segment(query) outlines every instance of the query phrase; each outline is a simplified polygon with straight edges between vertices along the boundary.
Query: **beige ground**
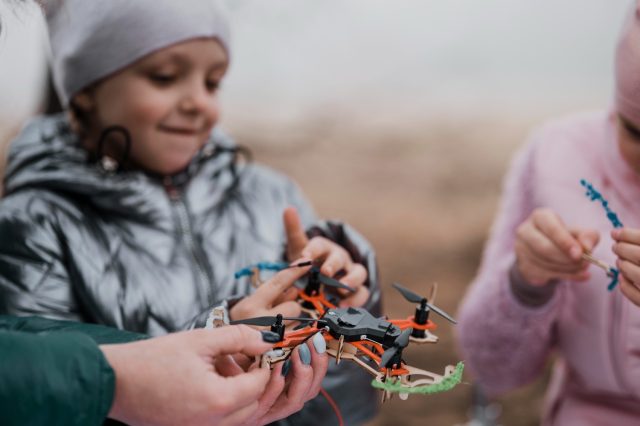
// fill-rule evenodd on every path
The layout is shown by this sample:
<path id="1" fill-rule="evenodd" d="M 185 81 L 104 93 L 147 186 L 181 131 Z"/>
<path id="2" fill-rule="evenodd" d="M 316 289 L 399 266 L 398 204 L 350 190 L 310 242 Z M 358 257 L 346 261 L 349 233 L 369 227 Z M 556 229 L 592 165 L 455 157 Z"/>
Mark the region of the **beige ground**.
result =
<path id="1" fill-rule="evenodd" d="M 398 281 L 415 290 L 426 292 L 433 281 L 439 282 L 438 306 L 454 314 L 459 302 L 478 265 L 480 253 L 497 203 L 501 179 L 511 155 L 533 124 L 531 119 L 511 122 L 479 118 L 462 121 L 373 127 L 327 122 L 295 126 L 247 127 L 235 122 L 230 127 L 238 141 L 252 148 L 257 160 L 272 165 L 297 179 L 322 216 L 344 219 L 362 231 L 377 248 L 384 287 L 386 313 L 392 317 L 406 316 L 413 308 L 390 287 L 391 282 Z M 379 416 L 371 425 L 453 425 L 467 422 L 470 403 L 470 385 L 462 384 L 449 393 L 433 396 L 411 396 L 408 401 L 395 400 L 384 405 Z M 545 382 L 540 382 L 500 401 L 504 409 L 500 421 L 504 425 L 536 425 Z M 405 358 L 419 367 L 440 371 L 448 364 L 454 364 L 460 359 L 454 348 L 451 326 L 439 320 L 440 343 L 434 346 L 409 348 Z"/>

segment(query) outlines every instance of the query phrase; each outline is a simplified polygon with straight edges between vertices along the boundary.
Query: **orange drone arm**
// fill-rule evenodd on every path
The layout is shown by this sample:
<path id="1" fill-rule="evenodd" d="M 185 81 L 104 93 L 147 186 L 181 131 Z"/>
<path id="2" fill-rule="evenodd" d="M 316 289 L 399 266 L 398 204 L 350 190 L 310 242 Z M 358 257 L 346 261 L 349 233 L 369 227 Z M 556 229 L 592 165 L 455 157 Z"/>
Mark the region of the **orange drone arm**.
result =
<path id="1" fill-rule="evenodd" d="M 314 296 L 310 296 L 305 293 L 304 290 L 299 290 L 298 294 L 300 298 L 306 302 L 313 304 L 314 308 L 318 313 L 318 315 L 322 315 L 326 309 L 336 308 L 336 306 L 331 303 L 324 297 L 324 293 L 320 293 Z"/>
<path id="2" fill-rule="evenodd" d="M 410 316 L 406 319 L 397 319 L 387 320 L 391 323 L 397 326 L 402 330 L 409 328 L 420 330 L 435 330 L 437 327 L 437 325 L 429 319 L 426 324 L 418 324 L 414 322 L 413 317 L 414 316 Z"/>

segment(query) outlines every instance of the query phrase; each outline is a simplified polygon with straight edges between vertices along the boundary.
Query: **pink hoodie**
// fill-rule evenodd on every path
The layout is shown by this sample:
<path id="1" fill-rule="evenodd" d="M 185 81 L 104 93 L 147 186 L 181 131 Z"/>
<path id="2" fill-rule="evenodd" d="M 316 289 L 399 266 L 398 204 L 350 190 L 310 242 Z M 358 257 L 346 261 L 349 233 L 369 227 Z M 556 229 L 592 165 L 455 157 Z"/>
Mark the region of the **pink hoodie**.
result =
<path id="1" fill-rule="evenodd" d="M 506 179 L 501 207 L 485 250 L 481 268 L 461 307 L 458 330 L 462 350 L 469 369 L 488 393 L 495 395 L 525 384 L 540 374 L 552 351 L 556 349 L 559 356 L 548 393 L 545 425 L 640 425 L 640 308 L 628 301 L 618 290 L 607 292 L 609 280 L 601 270 L 594 267 L 589 282 L 560 282 L 550 302 L 538 308 L 526 307 L 516 300 L 510 289 L 508 272 L 515 259 L 513 249 L 515 230 L 536 207 L 550 207 L 570 226 L 595 228 L 600 232 L 601 240 L 593 252 L 595 257 L 611 264 L 615 263 L 610 234 L 612 227 L 601 206 L 586 197 L 580 179 L 587 179 L 602 193 L 625 226 L 640 229 L 640 177 L 633 172 L 619 153 L 615 136 L 615 118 L 614 114 L 590 113 L 552 123 L 541 129 L 515 159 Z"/>
<path id="2" fill-rule="evenodd" d="M 592 254 L 614 266 L 616 257 L 612 251 L 611 226 L 601 205 L 588 199 L 579 180 L 586 179 L 609 201 L 609 205 L 626 227 L 640 228 L 640 178 L 621 156 L 616 137 L 616 114 L 620 113 L 635 125 L 640 127 L 640 16 L 638 1 L 634 3 L 623 27 L 616 51 L 616 90 L 614 111 L 578 115 L 549 124 L 534 134 L 529 144 L 517 155 L 505 180 L 501 206 L 485 250 L 480 270 L 461 306 L 459 332 L 460 345 L 469 369 L 488 394 L 497 395 L 533 380 L 541 372 L 553 351 L 558 355 L 548 392 L 544 420 L 546 425 L 640 425 L 640 309 L 625 298 L 617 287 L 612 293 L 607 291 L 608 277 L 594 266 L 588 282 L 560 282 L 550 301 L 538 307 L 526 306 L 515 297 L 509 283 L 509 271 L 514 263 L 514 238 L 517 227 L 538 207 L 548 207 L 555 211 L 568 226 L 598 229 L 601 239 Z"/>

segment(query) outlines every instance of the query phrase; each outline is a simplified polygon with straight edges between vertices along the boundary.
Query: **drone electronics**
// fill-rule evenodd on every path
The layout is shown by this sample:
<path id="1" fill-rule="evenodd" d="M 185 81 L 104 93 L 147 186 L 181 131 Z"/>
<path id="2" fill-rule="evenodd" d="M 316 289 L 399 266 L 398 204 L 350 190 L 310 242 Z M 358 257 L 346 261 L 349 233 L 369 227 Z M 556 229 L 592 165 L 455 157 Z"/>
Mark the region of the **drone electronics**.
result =
<path id="1" fill-rule="evenodd" d="M 323 335 L 327 344 L 327 353 L 339 363 L 343 360 L 352 361 L 374 376 L 372 386 L 383 391 L 382 402 L 386 401 L 396 392 L 403 401 L 412 393 L 428 394 L 449 390 L 460 382 L 464 364 L 446 367 L 443 376 L 405 364 L 402 354 L 409 343 L 436 343 L 439 339 L 431 332 L 436 329 L 436 324 L 428 318 L 431 311 L 455 324 L 455 319 L 434 304 L 436 289 L 434 284 L 429 300 L 398 284 L 392 284 L 406 300 L 417 305 L 414 314 L 405 319 L 390 319 L 374 316 L 366 309 L 353 307 L 339 308 L 324 292 L 325 286 L 354 292 L 352 288 L 332 278 L 320 273 L 320 269 L 309 262 L 292 265 L 277 263 L 261 263 L 236 272 L 236 277 L 251 276 L 253 285 L 260 286 L 259 271 L 264 270 L 279 270 L 292 267 L 311 266 L 304 288 L 298 289 L 298 298 L 303 312 L 309 314 L 308 318 L 288 318 L 281 315 L 253 318 L 231 321 L 231 324 L 243 324 L 268 327 L 280 336 L 280 342 L 274 345 L 274 350 L 264 356 L 262 362 L 270 367 L 289 358 L 294 348 L 305 342 L 319 332 Z M 285 329 L 284 321 L 298 321 L 301 325 L 290 331 Z"/>

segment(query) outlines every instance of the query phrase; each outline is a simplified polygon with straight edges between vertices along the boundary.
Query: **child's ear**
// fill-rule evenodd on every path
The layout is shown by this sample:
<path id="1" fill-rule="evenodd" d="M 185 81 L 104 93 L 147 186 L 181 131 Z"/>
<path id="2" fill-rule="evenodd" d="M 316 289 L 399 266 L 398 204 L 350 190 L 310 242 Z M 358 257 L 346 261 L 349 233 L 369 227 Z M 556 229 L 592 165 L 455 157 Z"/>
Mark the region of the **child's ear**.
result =
<path id="1" fill-rule="evenodd" d="M 75 95 L 74 95 L 71 101 L 76 107 L 81 109 L 84 112 L 90 112 L 95 108 L 95 103 L 92 94 L 88 91 L 83 91 Z"/>

